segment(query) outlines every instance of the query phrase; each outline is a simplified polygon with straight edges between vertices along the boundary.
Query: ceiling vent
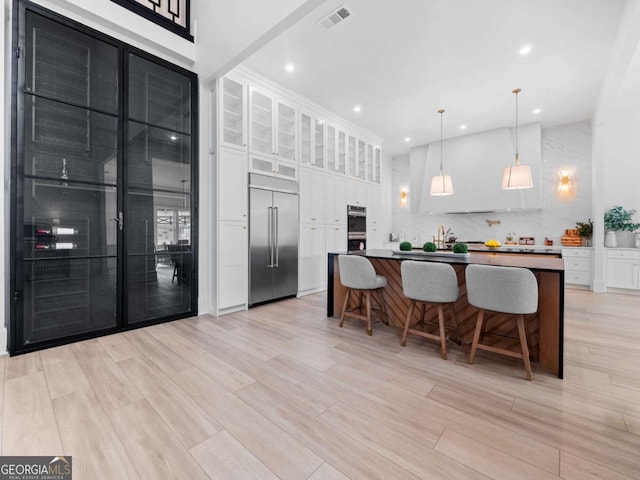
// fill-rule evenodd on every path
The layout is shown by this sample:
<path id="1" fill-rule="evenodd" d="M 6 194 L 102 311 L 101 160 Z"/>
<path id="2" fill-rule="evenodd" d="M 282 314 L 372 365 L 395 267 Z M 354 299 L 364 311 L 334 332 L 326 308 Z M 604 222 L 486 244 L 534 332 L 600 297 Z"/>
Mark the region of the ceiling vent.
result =
<path id="1" fill-rule="evenodd" d="M 351 15 L 351 11 L 347 7 L 343 5 L 325 17 L 321 18 L 318 23 L 327 30 L 333 27 Z"/>

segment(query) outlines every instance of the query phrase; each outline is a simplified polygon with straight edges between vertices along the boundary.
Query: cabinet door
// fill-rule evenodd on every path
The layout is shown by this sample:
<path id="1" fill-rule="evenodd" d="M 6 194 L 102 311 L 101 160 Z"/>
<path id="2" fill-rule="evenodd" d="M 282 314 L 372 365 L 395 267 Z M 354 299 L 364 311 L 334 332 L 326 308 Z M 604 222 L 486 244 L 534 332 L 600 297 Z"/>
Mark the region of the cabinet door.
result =
<path id="1" fill-rule="evenodd" d="M 378 249 L 382 248 L 384 240 L 384 235 L 381 229 L 378 225 L 367 226 L 367 238 L 366 249 Z"/>
<path id="2" fill-rule="evenodd" d="M 337 160 L 336 171 L 339 173 L 344 174 L 346 173 L 347 137 L 345 132 L 338 130 L 337 133 Z"/>
<path id="3" fill-rule="evenodd" d="M 365 141 L 357 139 L 357 177 L 365 181 L 366 165 L 366 152 Z"/>
<path id="4" fill-rule="evenodd" d="M 325 162 L 325 123 L 323 120 L 316 118 L 314 121 L 314 133 L 313 156 L 313 163 L 316 167 L 320 168 L 324 168 Z"/>
<path id="5" fill-rule="evenodd" d="M 325 230 L 323 225 L 314 225 L 302 224 L 300 228 L 300 265 L 299 288 L 300 291 L 322 288 L 324 285 L 325 237 Z"/>
<path id="6" fill-rule="evenodd" d="M 311 165 L 314 159 L 312 152 L 313 148 L 312 143 L 312 132 L 313 118 L 308 114 L 302 111 L 300 118 L 300 165 Z"/>
<path id="7" fill-rule="evenodd" d="M 276 155 L 282 160 L 296 162 L 297 116 L 296 109 L 287 105 L 279 100 L 277 103 L 276 130 L 277 134 L 276 143 Z"/>
<path id="8" fill-rule="evenodd" d="M 380 219 L 381 202 L 380 193 L 380 187 L 376 185 L 366 185 L 366 196 L 367 218 L 367 226 L 378 226 Z"/>
<path id="9" fill-rule="evenodd" d="M 373 181 L 379 184 L 381 180 L 381 148 L 379 147 L 374 147 L 374 172 Z"/>
<path id="10" fill-rule="evenodd" d="M 324 172 L 303 168 L 300 173 L 300 222 L 305 223 L 324 223 Z"/>
<path id="11" fill-rule="evenodd" d="M 243 222 L 230 222 L 224 221 L 219 223 L 218 282 L 218 308 L 222 309 L 245 304 L 247 303 L 248 285 L 248 258 L 247 235 L 247 225 Z"/>
<path id="12" fill-rule="evenodd" d="M 348 247 L 347 230 L 346 225 L 341 224 L 339 225 L 326 225 L 326 252 L 338 253 L 347 251 Z"/>
<path id="13" fill-rule="evenodd" d="M 270 156 L 261 156 L 250 154 L 249 157 L 249 170 L 252 172 L 272 176 L 277 176 L 277 166 L 276 162 L 274 158 Z"/>
<path id="14" fill-rule="evenodd" d="M 338 138 L 337 131 L 335 127 L 331 125 L 327 125 L 327 167 L 328 171 L 332 172 L 336 172 L 338 169 L 338 150 L 337 146 L 338 142 Z"/>
<path id="15" fill-rule="evenodd" d="M 375 158 L 374 153 L 374 148 L 372 144 L 367 144 L 366 148 L 367 154 L 367 181 L 374 182 L 375 171 L 374 162 Z"/>
<path id="16" fill-rule="evenodd" d="M 342 177 L 334 175 L 327 175 L 325 180 L 326 184 L 325 192 L 326 210 L 325 220 L 327 224 L 347 224 L 347 180 Z"/>
<path id="17" fill-rule="evenodd" d="M 276 176 L 282 177 L 291 180 L 298 180 L 298 166 L 295 164 L 287 162 L 283 162 L 277 161 L 275 164 L 275 172 Z"/>
<path id="18" fill-rule="evenodd" d="M 366 202 L 366 184 L 358 180 L 348 180 L 347 201 L 348 205 L 365 206 Z"/>
<path id="19" fill-rule="evenodd" d="M 607 258 L 607 287 L 619 288 L 636 289 L 638 288 L 638 262 L 634 260 L 617 259 Z"/>
<path id="20" fill-rule="evenodd" d="M 220 96 L 221 110 L 219 119 L 221 128 L 220 135 L 221 144 L 242 148 L 246 147 L 246 118 L 245 114 L 246 96 L 246 90 L 243 84 L 225 77 L 220 80 Z"/>
<path id="21" fill-rule="evenodd" d="M 274 102 L 272 98 L 252 87 L 249 92 L 250 122 L 249 121 L 250 128 L 249 132 L 250 136 L 250 140 L 249 147 L 251 152 L 268 155 L 272 155 L 276 154 L 274 140 Z"/>
<path id="22" fill-rule="evenodd" d="M 220 220 L 246 221 L 247 217 L 247 158 L 246 153 L 232 148 L 221 147 L 219 151 L 218 160 L 218 214 Z"/>
<path id="23" fill-rule="evenodd" d="M 347 169 L 349 175 L 353 177 L 357 177 L 356 160 L 356 138 L 351 135 L 347 135 L 347 156 L 348 162 Z"/>

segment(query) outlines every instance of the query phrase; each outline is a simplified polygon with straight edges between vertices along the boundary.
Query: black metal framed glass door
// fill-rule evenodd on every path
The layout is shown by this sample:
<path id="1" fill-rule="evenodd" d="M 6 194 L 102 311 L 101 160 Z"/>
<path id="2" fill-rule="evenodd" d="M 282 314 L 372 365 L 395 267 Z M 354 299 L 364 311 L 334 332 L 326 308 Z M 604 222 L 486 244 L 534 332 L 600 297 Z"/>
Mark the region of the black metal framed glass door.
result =
<path id="1" fill-rule="evenodd" d="M 192 184 L 197 176 L 195 161 L 196 100 L 197 76 L 29 3 L 20 1 L 15 27 L 19 50 L 14 65 L 14 107 L 12 149 L 12 193 L 11 286 L 14 300 L 9 327 L 9 353 L 14 354 L 197 313 L 195 192 Z M 169 211 L 174 212 L 173 230 L 161 226 Z"/>

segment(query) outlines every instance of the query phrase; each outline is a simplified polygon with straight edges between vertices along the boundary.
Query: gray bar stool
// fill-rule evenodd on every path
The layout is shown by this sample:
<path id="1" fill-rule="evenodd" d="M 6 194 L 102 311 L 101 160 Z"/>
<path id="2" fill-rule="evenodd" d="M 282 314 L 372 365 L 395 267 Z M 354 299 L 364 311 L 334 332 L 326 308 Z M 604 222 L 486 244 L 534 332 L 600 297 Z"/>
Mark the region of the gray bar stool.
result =
<path id="1" fill-rule="evenodd" d="M 338 260 L 341 285 L 347 288 L 340 318 L 339 328 L 343 326 L 345 317 L 349 317 L 367 321 L 367 334 L 372 336 L 371 316 L 372 310 L 380 312 L 383 323 L 388 324 L 388 319 L 384 300 L 383 289 L 387 284 L 386 277 L 376 274 L 374 267 L 367 258 L 356 255 L 339 255 Z M 348 308 L 351 293 L 357 293 L 360 301 L 351 308 Z M 378 306 L 372 308 L 372 292 L 378 294 L 374 299 Z M 366 299 L 363 305 L 363 295 Z"/>
<path id="2" fill-rule="evenodd" d="M 535 313 L 538 308 L 538 285 L 535 275 L 529 270 L 524 268 L 477 265 L 469 265 L 466 269 L 466 283 L 468 302 L 479 309 L 470 355 L 468 362 L 473 363 L 477 348 L 483 350 L 523 359 L 527 379 L 531 380 L 530 350 L 528 344 L 529 340 L 527 332 L 528 328 L 523 315 Z M 517 322 L 519 338 L 521 353 L 480 343 L 485 335 L 484 317 L 485 311 L 513 314 Z"/>
<path id="3" fill-rule="evenodd" d="M 446 328 L 453 328 L 459 337 L 458 329 L 453 302 L 457 301 L 459 294 L 457 276 L 452 265 L 436 263 L 405 260 L 401 264 L 401 272 L 404 295 L 411 300 L 400 345 L 405 346 L 407 337 L 409 333 L 440 341 L 442 359 L 447 359 L 446 340 Z M 422 308 L 420 318 L 423 324 L 433 322 L 424 322 L 425 304 L 436 304 L 438 311 L 439 336 L 420 330 L 410 328 L 414 309 L 419 303 Z M 453 322 L 453 326 L 445 326 L 443 305 L 449 305 Z"/>

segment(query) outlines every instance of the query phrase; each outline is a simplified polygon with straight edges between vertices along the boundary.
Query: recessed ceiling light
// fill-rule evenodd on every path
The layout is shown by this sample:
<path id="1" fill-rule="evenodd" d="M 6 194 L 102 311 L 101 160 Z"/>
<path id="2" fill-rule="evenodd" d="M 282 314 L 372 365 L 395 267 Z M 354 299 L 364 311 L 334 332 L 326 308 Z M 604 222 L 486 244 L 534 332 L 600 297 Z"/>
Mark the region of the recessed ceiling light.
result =
<path id="1" fill-rule="evenodd" d="M 170 140 L 175 141 L 179 138 L 175 135 L 171 135 L 170 138 Z"/>
<path id="2" fill-rule="evenodd" d="M 541 113 L 542 110 L 539 108 L 537 108 L 533 110 L 532 113 L 537 115 L 537 114 Z"/>
<path id="3" fill-rule="evenodd" d="M 410 142 L 411 140 L 411 138 L 409 137 L 405 137 L 404 140 L 406 142 Z"/>
<path id="4" fill-rule="evenodd" d="M 529 54 L 533 49 L 532 45 L 528 44 L 527 45 L 523 45 L 518 51 L 518 54 L 521 56 L 525 56 Z"/>
<path id="5" fill-rule="evenodd" d="M 285 65 L 285 70 L 290 73 L 294 72 L 295 70 L 295 65 L 292 63 L 290 62 Z"/>
<path id="6" fill-rule="evenodd" d="M 464 130 L 468 127 L 467 126 L 463 124 L 462 126 L 461 124 L 459 128 L 462 130 Z"/>
<path id="7" fill-rule="evenodd" d="M 354 112 L 358 113 L 361 112 L 361 106 L 359 105 L 355 105 L 353 109 L 354 111 Z"/>

